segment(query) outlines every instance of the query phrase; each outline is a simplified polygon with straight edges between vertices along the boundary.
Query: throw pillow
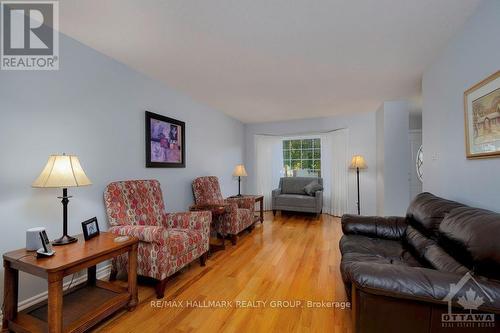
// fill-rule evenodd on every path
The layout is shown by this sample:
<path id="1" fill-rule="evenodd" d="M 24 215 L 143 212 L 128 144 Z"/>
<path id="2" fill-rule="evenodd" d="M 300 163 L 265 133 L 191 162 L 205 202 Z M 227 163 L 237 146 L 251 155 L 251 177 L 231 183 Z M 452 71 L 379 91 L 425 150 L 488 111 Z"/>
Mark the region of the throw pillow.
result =
<path id="1" fill-rule="evenodd" d="M 321 185 L 316 181 L 312 181 L 312 182 L 308 184 L 304 187 L 304 191 L 307 195 L 312 196 L 314 196 L 316 191 L 321 191 L 323 190 L 323 186 Z"/>

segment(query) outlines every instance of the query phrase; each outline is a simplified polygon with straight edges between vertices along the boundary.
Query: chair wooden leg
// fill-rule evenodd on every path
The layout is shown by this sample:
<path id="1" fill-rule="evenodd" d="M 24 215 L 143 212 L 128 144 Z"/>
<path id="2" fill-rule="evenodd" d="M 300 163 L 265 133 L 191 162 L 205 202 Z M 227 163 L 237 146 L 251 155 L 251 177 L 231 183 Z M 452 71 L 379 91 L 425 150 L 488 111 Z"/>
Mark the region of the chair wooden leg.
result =
<path id="1" fill-rule="evenodd" d="M 273 216 L 275 216 L 277 211 L 275 210 L 273 210 Z"/>
<path id="2" fill-rule="evenodd" d="M 110 274 L 109 281 L 115 281 L 117 278 L 118 271 L 116 269 L 112 268 Z"/>
<path id="3" fill-rule="evenodd" d="M 208 255 L 208 251 L 206 252 L 200 256 L 200 266 L 204 267 L 205 265 L 206 267 L 206 262 Z"/>
<path id="4" fill-rule="evenodd" d="M 155 287 L 156 293 L 156 295 L 158 299 L 162 299 L 164 297 L 164 293 L 168 279 L 169 278 L 164 278 L 166 279 L 160 280 L 158 281 Z"/>
<path id="5" fill-rule="evenodd" d="M 232 245 L 236 245 L 237 243 L 237 235 L 231 235 L 230 238 Z"/>

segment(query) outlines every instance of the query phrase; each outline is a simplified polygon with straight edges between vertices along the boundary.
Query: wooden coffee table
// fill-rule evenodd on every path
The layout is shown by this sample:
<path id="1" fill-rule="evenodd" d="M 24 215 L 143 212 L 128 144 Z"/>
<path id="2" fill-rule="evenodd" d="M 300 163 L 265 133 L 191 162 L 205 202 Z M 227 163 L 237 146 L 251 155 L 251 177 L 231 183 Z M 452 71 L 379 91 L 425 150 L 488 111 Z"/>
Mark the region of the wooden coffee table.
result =
<path id="1" fill-rule="evenodd" d="M 137 249 L 138 239 L 132 237 L 128 240 L 120 243 L 113 242 L 116 236 L 109 233 L 103 232 L 98 236 L 87 241 L 79 234 L 77 242 L 63 246 L 53 247 L 56 252 L 52 257 L 37 259 L 36 253 L 22 249 L 10 252 L 4 254 L 4 297 L 3 330 L 8 330 L 16 332 L 48 332 L 52 333 L 69 332 L 82 332 L 88 330 L 93 326 L 116 311 L 124 307 L 133 310 L 138 303 L 137 288 Z M 19 313 L 17 308 L 19 283 L 19 270 L 48 280 L 48 300 L 33 306 Z M 96 279 L 96 264 L 128 252 L 129 265 L 128 270 L 128 288 L 124 288 Z M 75 287 L 68 291 L 63 291 L 63 277 L 75 273 L 83 269 L 87 269 L 88 277 L 87 283 Z"/>

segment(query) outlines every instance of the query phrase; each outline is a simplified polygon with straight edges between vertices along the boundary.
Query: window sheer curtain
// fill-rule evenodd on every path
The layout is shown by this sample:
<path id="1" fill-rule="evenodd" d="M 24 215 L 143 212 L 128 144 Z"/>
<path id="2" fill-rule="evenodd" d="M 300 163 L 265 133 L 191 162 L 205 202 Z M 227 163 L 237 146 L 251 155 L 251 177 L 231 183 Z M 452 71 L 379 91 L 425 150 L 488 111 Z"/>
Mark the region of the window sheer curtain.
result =
<path id="1" fill-rule="evenodd" d="M 255 143 L 256 180 L 256 193 L 264 196 L 264 210 L 272 210 L 272 190 L 278 187 L 279 183 L 279 179 L 283 176 L 283 161 L 282 138 L 278 136 L 262 135 L 255 135 L 254 139 Z"/>
<path id="2" fill-rule="evenodd" d="M 348 212 L 348 206 L 349 202 L 348 189 L 349 143 L 348 144 L 349 133 L 349 129 L 341 129 L 330 132 L 321 134 L 321 161 L 322 175 L 324 186 L 324 201 L 323 212 L 335 216 L 341 216 Z"/>

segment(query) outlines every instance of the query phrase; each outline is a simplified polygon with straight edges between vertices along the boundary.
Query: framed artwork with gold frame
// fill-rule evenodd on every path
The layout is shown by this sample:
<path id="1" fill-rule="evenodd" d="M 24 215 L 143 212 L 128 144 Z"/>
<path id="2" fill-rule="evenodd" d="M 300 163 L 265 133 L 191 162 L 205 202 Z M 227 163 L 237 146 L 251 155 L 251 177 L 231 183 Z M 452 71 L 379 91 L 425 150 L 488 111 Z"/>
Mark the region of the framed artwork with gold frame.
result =
<path id="1" fill-rule="evenodd" d="M 481 81 L 464 92 L 465 133 L 466 155 L 468 159 L 500 157 L 500 70 Z"/>

